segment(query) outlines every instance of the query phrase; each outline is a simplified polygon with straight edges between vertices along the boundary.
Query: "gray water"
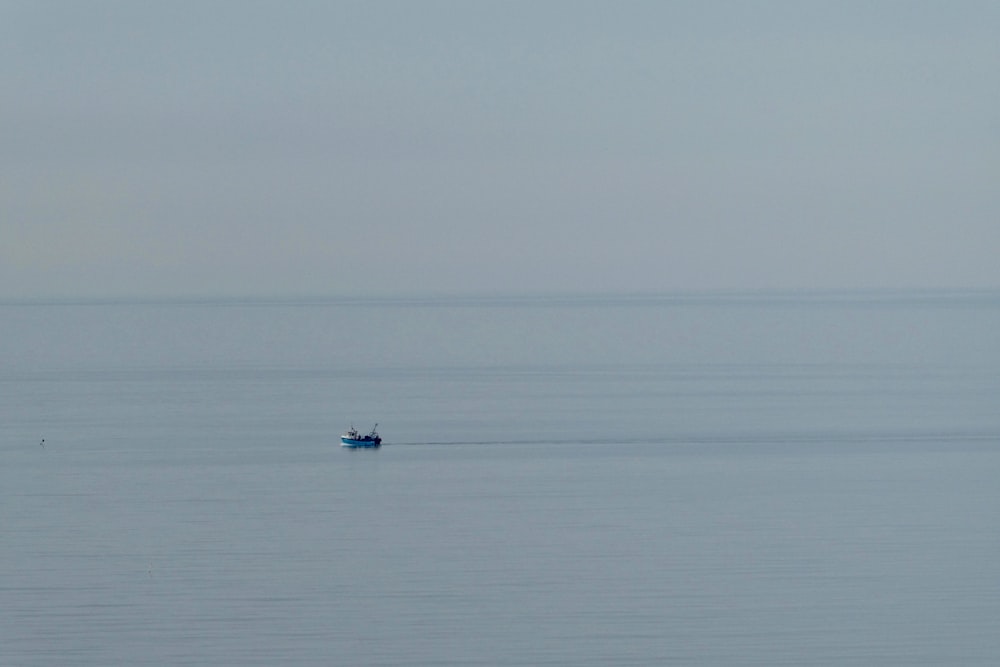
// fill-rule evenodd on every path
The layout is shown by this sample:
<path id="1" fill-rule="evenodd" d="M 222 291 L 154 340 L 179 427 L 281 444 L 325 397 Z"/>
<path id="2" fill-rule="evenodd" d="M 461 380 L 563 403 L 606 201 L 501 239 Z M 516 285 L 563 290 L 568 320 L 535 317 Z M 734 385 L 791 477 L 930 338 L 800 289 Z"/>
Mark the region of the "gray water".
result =
<path id="1" fill-rule="evenodd" d="M 540 298 L 60 303 L 0 304 L 0 665 L 608 665 L 873 665 L 996 665 L 1000 657 L 1000 294 L 989 291 Z M 353 423 L 364 430 L 377 420 L 386 443 L 379 451 L 343 451 L 337 435 Z"/>

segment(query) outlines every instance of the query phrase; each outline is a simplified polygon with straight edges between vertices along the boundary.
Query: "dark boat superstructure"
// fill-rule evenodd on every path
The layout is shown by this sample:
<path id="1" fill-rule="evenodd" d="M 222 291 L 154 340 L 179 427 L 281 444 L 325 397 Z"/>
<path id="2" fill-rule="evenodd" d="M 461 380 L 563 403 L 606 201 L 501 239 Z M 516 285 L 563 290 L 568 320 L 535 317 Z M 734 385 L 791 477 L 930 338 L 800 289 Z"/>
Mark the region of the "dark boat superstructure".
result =
<path id="1" fill-rule="evenodd" d="M 376 431 L 377 423 L 368 434 L 363 435 L 356 430 L 353 426 L 345 433 L 341 436 L 342 446 L 350 448 L 376 448 L 380 447 L 382 440 Z"/>

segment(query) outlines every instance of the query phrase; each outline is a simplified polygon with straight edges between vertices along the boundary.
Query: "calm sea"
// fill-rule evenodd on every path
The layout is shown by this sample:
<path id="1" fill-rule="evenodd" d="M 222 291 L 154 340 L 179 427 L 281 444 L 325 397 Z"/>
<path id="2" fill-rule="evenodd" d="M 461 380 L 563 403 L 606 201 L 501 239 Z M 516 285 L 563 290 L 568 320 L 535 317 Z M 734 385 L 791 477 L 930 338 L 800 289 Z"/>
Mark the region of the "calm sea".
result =
<path id="1" fill-rule="evenodd" d="M 874 292 L 572 297 L 0 304 L 0 665 L 11 665 L 997 665 L 1000 651 L 1000 292 Z M 386 444 L 378 451 L 343 451 L 337 435 L 353 424 L 365 430 L 377 421 Z"/>

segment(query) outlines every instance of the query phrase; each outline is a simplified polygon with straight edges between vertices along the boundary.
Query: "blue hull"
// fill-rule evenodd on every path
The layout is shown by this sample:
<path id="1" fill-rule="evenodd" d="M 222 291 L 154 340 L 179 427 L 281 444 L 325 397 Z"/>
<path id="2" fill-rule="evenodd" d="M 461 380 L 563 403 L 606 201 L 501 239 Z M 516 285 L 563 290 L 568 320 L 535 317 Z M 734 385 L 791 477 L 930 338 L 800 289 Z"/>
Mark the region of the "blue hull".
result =
<path id="1" fill-rule="evenodd" d="M 348 448 L 378 448 L 381 444 L 381 440 L 360 440 L 342 437 L 342 446 Z"/>

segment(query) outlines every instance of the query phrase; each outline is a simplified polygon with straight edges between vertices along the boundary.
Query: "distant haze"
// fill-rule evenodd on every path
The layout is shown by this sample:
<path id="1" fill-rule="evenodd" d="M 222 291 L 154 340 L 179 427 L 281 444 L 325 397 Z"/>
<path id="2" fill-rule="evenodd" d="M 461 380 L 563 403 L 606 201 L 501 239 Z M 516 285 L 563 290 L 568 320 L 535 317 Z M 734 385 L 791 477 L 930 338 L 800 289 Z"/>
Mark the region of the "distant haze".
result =
<path id="1" fill-rule="evenodd" d="M 604 291 L 831 288 L 1000 287 L 1000 3 L 984 1 L 692 2 L 259 1 L 77 2 L 7 0 L 0 13 L 0 298 Z"/>

